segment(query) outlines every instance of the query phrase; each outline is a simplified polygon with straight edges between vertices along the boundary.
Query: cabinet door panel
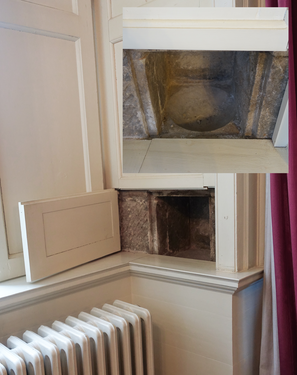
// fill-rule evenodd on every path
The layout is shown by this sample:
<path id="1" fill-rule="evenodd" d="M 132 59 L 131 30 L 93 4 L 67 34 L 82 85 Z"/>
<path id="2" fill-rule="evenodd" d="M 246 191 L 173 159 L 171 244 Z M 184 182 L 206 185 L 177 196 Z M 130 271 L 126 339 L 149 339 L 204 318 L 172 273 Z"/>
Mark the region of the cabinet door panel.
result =
<path id="1" fill-rule="evenodd" d="M 117 193 L 114 189 L 105 191 L 58 199 L 20 203 L 19 205 L 26 272 L 26 278 L 29 282 L 37 280 L 107 255 L 120 250 L 120 243 Z"/>
<path id="2" fill-rule="evenodd" d="M 60 10 L 71 12 L 73 12 L 77 11 L 76 6 L 77 5 L 75 0 L 30 0 L 30 4 L 31 3 L 43 6 L 49 7 Z M 26 2 L 29 0 L 24 0 L 22 1 Z"/>

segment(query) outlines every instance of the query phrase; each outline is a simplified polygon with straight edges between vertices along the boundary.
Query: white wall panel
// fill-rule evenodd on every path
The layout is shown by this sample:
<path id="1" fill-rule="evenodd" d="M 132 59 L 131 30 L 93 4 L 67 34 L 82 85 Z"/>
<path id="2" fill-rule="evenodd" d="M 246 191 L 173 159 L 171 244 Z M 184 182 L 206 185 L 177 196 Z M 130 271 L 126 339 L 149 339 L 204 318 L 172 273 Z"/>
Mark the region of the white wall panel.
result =
<path id="1" fill-rule="evenodd" d="M 69 315 L 77 316 L 81 311 L 90 312 L 91 308 L 96 307 L 101 308 L 104 303 L 112 303 L 116 298 L 127 302 L 131 302 L 131 288 L 130 277 L 126 276 L 112 281 L 106 282 L 96 286 L 90 286 L 81 290 L 76 290 L 57 297 L 45 298 L 44 300 L 41 298 L 27 305 L 14 310 L 0 313 L 1 328 L 0 335 L 0 342 L 5 343 L 6 339 L 11 335 L 21 335 L 26 329 L 36 330 L 41 324 L 45 325 L 49 325 L 55 320 L 64 320 Z"/>

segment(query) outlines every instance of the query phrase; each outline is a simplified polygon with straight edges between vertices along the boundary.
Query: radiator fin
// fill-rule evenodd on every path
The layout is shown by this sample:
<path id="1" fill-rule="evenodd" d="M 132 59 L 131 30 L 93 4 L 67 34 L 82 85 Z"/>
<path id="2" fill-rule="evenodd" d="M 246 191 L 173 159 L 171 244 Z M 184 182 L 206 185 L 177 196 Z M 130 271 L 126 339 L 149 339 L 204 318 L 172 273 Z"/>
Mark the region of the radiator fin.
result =
<path id="1" fill-rule="evenodd" d="M 93 308 L 90 313 L 82 312 L 76 317 L 68 316 L 64 322 L 54 321 L 51 328 L 43 325 L 38 328 L 37 333 L 28 330 L 23 333 L 22 339 L 15 336 L 10 336 L 7 341 L 7 346 L 0 344 L 0 375 L 154 375 L 152 328 L 151 316 L 149 310 L 117 300 L 111 305 L 106 303 L 101 309 Z"/>

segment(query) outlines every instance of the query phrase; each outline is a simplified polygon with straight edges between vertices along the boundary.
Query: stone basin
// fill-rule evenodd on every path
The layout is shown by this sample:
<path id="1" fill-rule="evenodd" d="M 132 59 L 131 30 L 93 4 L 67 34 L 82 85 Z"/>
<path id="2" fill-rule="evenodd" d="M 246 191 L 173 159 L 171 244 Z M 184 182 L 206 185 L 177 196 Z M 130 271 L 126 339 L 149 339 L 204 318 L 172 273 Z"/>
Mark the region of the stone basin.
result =
<path id="1" fill-rule="evenodd" d="M 211 131 L 223 127 L 231 121 L 234 117 L 234 109 L 235 103 L 233 95 L 225 90 L 217 87 L 214 87 L 210 84 L 202 83 L 186 87 L 182 87 L 168 99 L 167 108 L 167 113 L 175 123 L 185 129 L 193 131 Z"/>
<path id="2" fill-rule="evenodd" d="M 159 50 L 123 50 L 123 137 L 138 139 L 167 138 L 234 138 L 272 139 L 275 126 L 288 80 L 288 52 L 263 51 L 181 51 Z"/>

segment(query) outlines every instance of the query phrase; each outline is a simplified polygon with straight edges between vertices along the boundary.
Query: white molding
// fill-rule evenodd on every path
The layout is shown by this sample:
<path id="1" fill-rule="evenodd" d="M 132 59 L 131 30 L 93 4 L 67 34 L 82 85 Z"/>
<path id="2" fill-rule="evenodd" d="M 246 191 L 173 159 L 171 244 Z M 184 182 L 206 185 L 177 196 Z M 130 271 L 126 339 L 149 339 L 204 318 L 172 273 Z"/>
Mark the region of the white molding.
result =
<path id="1" fill-rule="evenodd" d="M 41 300 L 47 300 L 55 296 L 62 295 L 71 291 L 79 290 L 87 288 L 93 285 L 103 283 L 122 276 L 129 274 L 129 261 L 134 260 L 145 255 L 143 254 L 121 253 L 123 252 L 83 265 L 62 273 L 34 283 L 27 283 L 25 277 L 18 278 L 1 283 L 0 294 L 0 313 L 12 309 L 25 305 L 29 305 Z"/>
<path id="2" fill-rule="evenodd" d="M 286 51 L 288 42 L 287 8 L 239 8 L 233 7 L 223 8 L 186 8 L 157 8 L 129 7 L 123 9 L 123 49 L 167 49 L 190 50 L 228 50 L 261 51 Z"/>
<path id="3" fill-rule="evenodd" d="M 217 174 L 217 177 L 215 191 L 215 213 L 216 217 L 215 221 L 216 233 L 216 259 L 217 269 L 222 270 L 237 271 L 237 257 L 236 259 L 237 249 L 236 243 L 237 237 L 237 227 L 236 214 L 237 210 L 236 201 L 236 174 L 228 173 Z"/>
<path id="4" fill-rule="evenodd" d="M 230 276 L 228 277 L 204 274 L 202 272 L 193 273 L 182 270 L 175 270 L 137 264 L 137 263 L 130 263 L 130 271 L 132 276 L 139 276 L 177 284 L 218 291 L 219 292 L 232 294 L 237 291 L 241 290 L 262 277 L 262 269 L 257 269 L 253 271 L 256 273 L 249 273 L 244 279 L 232 279 Z"/>
<path id="5" fill-rule="evenodd" d="M 252 283 L 262 278 L 263 268 L 256 268 L 246 272 L 236 273 L 228 273 L 216 270 L 215 263 L 209 262 L 186 259 L 181 259 L 157 255 L 150 255 L 135 253 L 125 253 L 121 252 L 85 265 L 84 265 L 49 278 L 32 284 L 26 283 L 24 277 L 8 281 L 1 283 L 0 300 L 0 314 L 12 310 L 16 310 L 21 307 L 31 305 L 37 302 L 48 300 L 54 297 L 60 297 L 71 292 L 75 292 L 84 289 L 120 278 L 134 275 L 187 285 L 194 287 L 211 289 L 224 293 L 233 293 L 246 287 Z"/>
<path id="6" fill-rule="evenodd" d="M 235 272 L 246 270 L 263 265 L 264 251 L 265 219 L 265 174 L 217 174 L 216 188 L 215 192 L 216 232 L 216 261 L 218 270 L 225 270 Z"/>
<path id="7" fill-rule="evenodd" d="M 265 219 L 266 215 L 265 216 L 266 206 L 265 204 L 266 200 L 266 182 L 267 174 L 257 174 L 257 181 L 258 179 L 257 186 L 258 191 L 257 194 L 257 206 L 256 210 L 257 214 L 257 266 L 262 267 L 264 264 L 264 260 L 265 238 L 265 229 L 266 223 Z"/>

